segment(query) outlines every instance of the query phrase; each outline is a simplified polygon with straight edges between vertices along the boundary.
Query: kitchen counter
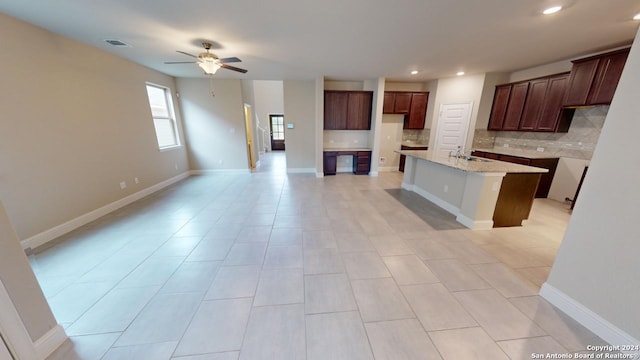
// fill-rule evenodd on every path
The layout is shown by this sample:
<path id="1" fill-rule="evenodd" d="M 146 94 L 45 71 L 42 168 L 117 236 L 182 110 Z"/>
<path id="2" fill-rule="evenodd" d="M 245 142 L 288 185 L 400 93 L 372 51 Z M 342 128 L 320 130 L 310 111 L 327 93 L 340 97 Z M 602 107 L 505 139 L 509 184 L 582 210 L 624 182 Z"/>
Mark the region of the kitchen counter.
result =
<path id="1" fill-rule="evenodd" d="M 477 149 L 473 149 L 476 151 L 480 151 L 498 154 L 505 155 L 521 157 L 532 159 L 538 159 L 557 158 L 559 157 L 548 152 L 540 152 L 536 151 L 519 149 L 515 148 L 501 148 L 481 149 Z"/>
<path id="2" fill-rule="evenodd" d="M 419 143 L 412 141 L 403 141 L 402 143 L 401 141 L 401 146 L 413 148 L 417 148 L 428 147 L 428 144 L 424 143 Z"/>
<path id="3" fill-rule="evenodd" d="M 472 157 L 473 160 L 457 159 L 454 157 L 447 157 L 438 156 L 436 152 L 428 150 L 426 151 L 402 150 L 397 153 L 435 163 L 466 172 L 491 173 L 547 173 L 548 169 L 541 168 L 517 164 L 494 160 Z"/>
<path id="4" fill-rule="evenodd" d="M 323 151 L 329 152 L 334 151 L 373 151 L 369 148 L 323 148 Z"/>
<path id="5" fill-rule="evenodd" d="M 520 226 L 523 220 L 528 218 L 541 175 L 549 170 L 546 169 L 494 160 L 473 158 L 474 160 L 459 159 L 439 155 L 432 151 L 420 151 L 406 150 L 398 152 L 407 156 L 402 184 L 402 188 L 416 193 L 456 216 L 456 220 L 470 229 L 487 229 L 506 226 Z"/>

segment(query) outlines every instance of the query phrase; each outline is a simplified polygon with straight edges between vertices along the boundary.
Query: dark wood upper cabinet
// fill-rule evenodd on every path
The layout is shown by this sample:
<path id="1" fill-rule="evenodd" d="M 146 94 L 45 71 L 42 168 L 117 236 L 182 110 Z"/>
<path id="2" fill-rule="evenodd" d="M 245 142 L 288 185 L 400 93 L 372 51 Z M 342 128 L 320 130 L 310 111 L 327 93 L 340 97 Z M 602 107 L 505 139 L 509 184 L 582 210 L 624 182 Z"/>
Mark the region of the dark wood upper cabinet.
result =
<path id="1" fill-rule="evenodd" d="M 423 129 L 425 124 L 425 120 L 428 100 L 428 93 L 413 93 L 412 95 L 410 108 L 409 115 L 405 117 L 404 129 Z"/>
<path id="2" fill-rule="evenodd" d="M 591 90 L 589 103 L 593 105 L 602 104 L 610 104 L 612 100 L 626 62 L 630 50 L 626 50 L 626 51 L 614 54 L 601 59 Z"/>
<path id="3" fill-rule="evenodd" d="M 519 130 L 536 130 L 538 123 L 540 120 L 542 115 L 549 79 L 543 78 L 544 79 L 532 80 L 529 84 L 529 88 L 521 119 L 519 125 Z"/>
<path id="4" fill-rule="evenodd" d="M 348 92 L 347 122 L 346 126 L 347 130 L 366 130 L 370 129 L 371 125 L 372 97 L 372 92 Z"/>
<path id="5" fill-rule="evenodd" d="M 518 130 L 520 120 L 526 99 L 529 85 L 529 81 L 520 83 L 513 84 L 507 107 L 502 130 Z"/>
<path id="6" fill-rule="evenodd" d="M 371 122 L 371 109 L 373 92 L 369 91 L 325 91 L 324 98 L 324 130 L 369 130 Z"/>
<path id="7" fill-rule="evenodd" d="M 404 125 L 403 129 L 424 129 L 429 93 L 427 92 L 399 92 L 387 91 L 384 93 L 383 114 L 401 114 L 405 115 Z"/>
<path id="8" fill-rule="evenodd" d="M 573 111 L 563 111 L 562 106 L 563 101 L 569 81 L 569 74 L 563 74 L 549 78 L 548 85 L 540 119 L 537 124 L 535 129 L 536 131 L 559 132 L 567 132 L 573 116 Z"/>
<path id="9" fill-rule="evenodd" d="M 394 103 L 394 113 L 408 113 L 411 111 L 413 94 L 411 93 L 396 93 Z"/>
<path id="10" fill-rule="evenodd" d="M 604 104 L 610 104 L 614 94 L 628 55 L 630 49 L 625 49 L 612 52 L 574 61 L 568 88 L 563 106 L 580 106 Z"/>
<path id="11" fill-rule="evenodd" d="M 496 86 L 493 104 L 488 126 L 488 130 L 564 132 L 568 131 L 573 112 L 569 111 L 563 112 L 562 106 L 569 78 L 569 72 L 526 81 Z"/>
<path id="12" fill-rule="evenodd" d="M 490 118 L 488 126 L 488 130 L 502 130 L 503 125 L 509 98 L 512 87 L 510 83 L 505 85 L 500 85 L 496 86 Z"/>
<path id="13" fill-rule="evenodd" d="M 346 92 L 329 91 L 325 91 L 324 98 L 324 129 L 329 130 L 338 130 L 347 128 L 347 117 L 348 95 Z"/>

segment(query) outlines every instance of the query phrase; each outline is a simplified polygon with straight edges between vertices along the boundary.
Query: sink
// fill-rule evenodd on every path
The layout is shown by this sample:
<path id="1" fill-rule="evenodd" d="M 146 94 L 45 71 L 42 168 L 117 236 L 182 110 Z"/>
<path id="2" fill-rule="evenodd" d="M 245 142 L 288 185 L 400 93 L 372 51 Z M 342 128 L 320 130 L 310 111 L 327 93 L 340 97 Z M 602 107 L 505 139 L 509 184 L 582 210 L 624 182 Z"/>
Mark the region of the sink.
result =
<path id="1" fill-rule="evenodd" d="M 488 162 L 489 160 L 483 158 L 475 157 L 465 157 L 464 159 L 468 161 L 484 162 Z"/>

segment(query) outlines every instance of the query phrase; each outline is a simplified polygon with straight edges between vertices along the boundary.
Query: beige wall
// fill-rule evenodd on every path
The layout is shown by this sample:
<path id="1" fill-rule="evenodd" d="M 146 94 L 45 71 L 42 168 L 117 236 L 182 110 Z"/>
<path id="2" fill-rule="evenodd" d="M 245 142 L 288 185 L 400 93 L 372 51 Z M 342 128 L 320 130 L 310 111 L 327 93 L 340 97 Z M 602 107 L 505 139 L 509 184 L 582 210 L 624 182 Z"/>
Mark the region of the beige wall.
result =
<path id="1" fill-rule="evenodd" d="M 181 106 L 183 110 L 185 134 L 188 140 L 188 148 L 189 162 L 192 170 L 201 171 L 228 171 L 233 170 L 248 171 L 249 165 L 245 124 L 244 117 L 244 107 L 241 84 L 241 80 L 223 79 L 214 79 L 211 86 L 209 79 L 179 78 L 177 82 Z M 210 95 L 212 85 L 215 93 L 215 98 Z"/>
<path id="2" fill-rule="evenodd" d="M 314 140 L 316 137 L 316 84 L 315 80 L 291 80 L 283 82 L 284 102 L 284 109 L 286 116 L 286 123 L 294 123 L 294 129 L 287 129 L 285 134 L 287 169 L 290 172 L 316 172 L 316 144 Z"/>
<path id="3" fill-rule="evenodd" d="M 0 280 L 5 287 L 32 340 L 38 340 L 57 324 L 20 244 L 19 240 L 10 222 L 4 207 L 0 201 Z"/>
<path id="4" fill-rule="evenodd" d="M 478 115 L 478 110 L 484 86 L 485 73 L 477 75 L 468 75 L 451 78 L 439 79 L 437 83 L 437 92 L 435 98 L 434 107 L 430 110 L 433 114 L 429 144 L 435 144 L 435 140 L 437 133 L 437 125 L 440 106 L 443 104 L 464 103 L 473 102 L 473 106 L 465 148 L 471 148 L 474 133 L 473 133 Z"/>
<path id="5" fill-rule="evenodd" d="M 640 201 L 640 168 L 637 164 L 640 149 L 635 146 L 640 129 L 640 103 L 637 98 L 640 93 L 640 36 L 637 34 L 606 120 L 585 181 L 558 254 L 547 283 L 566 295 L 571 299 L 634 338 L 636 344 L 640 342 L 640 313 L 637 309 L 640 295 L 640 279 L 638 275 L 640 246 L 638 239 L 638 205 Z"/>
<path id="6" fill-rule="evenodd" d="M 0 106 L 2 113 L 0 120 L 0 196 L 19 236 L 23 240 L 187 171 L 188 165 L 185 148 L 159 152 L 144 83 L 150 82 L 175 89 L 174 79 L 170 77 L 94 48 L 76 42 L 4 15 L 0 14 L 0 35 L 2 46 L 0 65 L 4 70 L 0 87 Z M 128 188 L 121 190 L 119 184 L 125 180 Z M 140 180 L 139 184 L 134 183 L 134 176 Z"/>
<path id="7" fill-rule="evenodd" d="M 253 81 L 253 85 L 255 102 L 255 111 L 261 128 L 265 129 L 265 137 L 258 140 L 260 151 L 264 151 L 264 149 L 271 150 L 270 139 L 270 114 L 284 114 L 283 83 L 282 81 L 271 81 L 261 80 L 259 81 Z M 285 123 L 287 122 L 287 118 L 285 115 Z"/>

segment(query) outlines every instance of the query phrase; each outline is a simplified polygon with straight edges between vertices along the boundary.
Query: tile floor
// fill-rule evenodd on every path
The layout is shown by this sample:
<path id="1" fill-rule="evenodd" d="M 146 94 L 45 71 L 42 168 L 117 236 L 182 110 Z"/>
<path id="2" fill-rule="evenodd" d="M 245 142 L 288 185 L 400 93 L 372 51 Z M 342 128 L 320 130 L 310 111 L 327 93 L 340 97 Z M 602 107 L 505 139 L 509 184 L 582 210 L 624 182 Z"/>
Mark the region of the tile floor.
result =
<path id="1" fill-rule="evenodd" d="M 250 175 L 223 175 L 195 176 L 115 212 L 57 240 L 31 256 L 31 263 L 58 321 L 64 326 L 71 339 L 49 359 L 170 359 L 181 360 L 246 359 L 531 359 L 531 353 L 564 353 L 582 351 L 601 340 L 537 296 L 538 287 L 546 280 L 569 217 L 566 205 L 547 200 L 537 200 L 530 220 L 524 227 L 474 231 L 461 227 L 453 217 L 416 195 L 399 189 L 401 173 L 382 173 L 377 177 L 344 174 L 320 179 L 310 175 L 286 174 L 283 153 L 272 153 L 262 159 L 262 168 Z"/>

